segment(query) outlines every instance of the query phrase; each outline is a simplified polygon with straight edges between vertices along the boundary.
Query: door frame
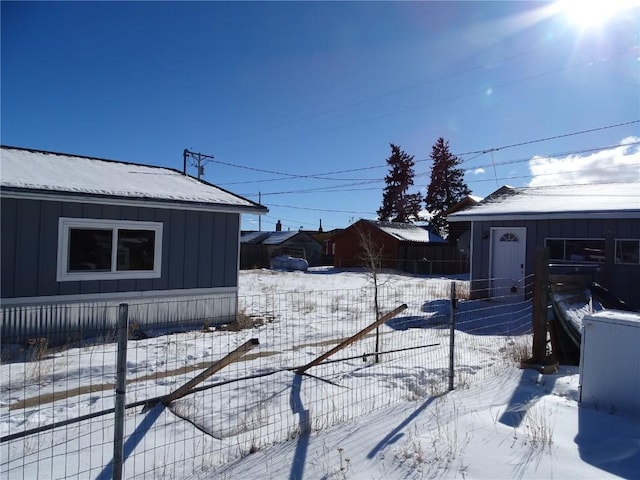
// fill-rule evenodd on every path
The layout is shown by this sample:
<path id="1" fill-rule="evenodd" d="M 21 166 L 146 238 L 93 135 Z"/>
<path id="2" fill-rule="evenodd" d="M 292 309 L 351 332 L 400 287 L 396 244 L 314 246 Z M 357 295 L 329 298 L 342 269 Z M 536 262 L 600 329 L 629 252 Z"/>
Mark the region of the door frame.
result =
<path id="1" fill-rule="evenodd" d="M 489 294 L 490 298 L 494 298 L 494 290 L 495 288 L 493 284 L 494 274 L 494 267 L 493 262 L 495 253 L 494 250 L 494 240 L 500 231 L 501 234 L 508 230 L 518 234 L 519 241 L 521 241 L 523 246 L 522 278 L 524 279 L 526 275 L 526 267 L 527 269 L 526 260 L 527 254 L 526 245 L 527 227 L 523 226 L 508 227 L 500 226 L 498 227 L 490 227 L 489 246 Z M 525 299 L 524 284 L 519 293 L 518 297 L 523 300 Z"/>

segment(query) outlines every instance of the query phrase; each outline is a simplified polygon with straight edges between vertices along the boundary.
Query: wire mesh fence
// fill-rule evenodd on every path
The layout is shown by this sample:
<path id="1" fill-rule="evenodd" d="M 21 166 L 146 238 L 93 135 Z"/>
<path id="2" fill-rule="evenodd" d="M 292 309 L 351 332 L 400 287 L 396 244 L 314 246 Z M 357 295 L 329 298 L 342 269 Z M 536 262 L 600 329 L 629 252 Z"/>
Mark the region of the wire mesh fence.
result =
<path id="1" fill-rule="evenodd" d="M 348 421 L 389 405 L 428 398 L 446 392 L 452 375 L 454 388 L 466 388 L 514 360 L 531 344 L 531 296 L 471 300 L 468 281 L 392 276 L 376 290 L 368 283 L 361 287 L 319 291 L 309 287 L 286 290 L 277 280 L 251 295 L 239 296 L 236 318 L 224 324 L 215 324 L 206 313 L 189 329 L 177 324 L 174 331 L 157 331 L 130 324 L 126 355 L 126 408 L 122 451 L 123 469 L 113 460 L 117 421 L 115 417 L 118 350 L 113 332 L 50 349 L 44 341 L 13 347 L 3 345 L 0 387 L 0 475 L 4 478 L 118 478 L 120 470 L 124 478 L 173 478 L 218 467 L 260 449 Z M 253 338 L 257 345 L 202 380 L 189 394 L 168 402 L 162 400 Z M 400 305 L 407 305 L 402 312 L 349 344 L 348 340 Z M 346 345 L 316 365 L 308 365 L 340 344 Z"/>

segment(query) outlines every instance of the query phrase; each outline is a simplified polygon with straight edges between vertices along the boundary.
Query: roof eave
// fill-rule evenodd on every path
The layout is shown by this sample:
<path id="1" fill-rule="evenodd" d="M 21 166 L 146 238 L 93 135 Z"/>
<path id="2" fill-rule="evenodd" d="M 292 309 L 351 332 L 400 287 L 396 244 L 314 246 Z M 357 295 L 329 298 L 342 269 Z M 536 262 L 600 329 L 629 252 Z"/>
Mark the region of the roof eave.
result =
<path id="1" fill-rule="evenodd" d="M 222 212 L 235 213 L 247 213 L 261 215 L 268 213 L 268 208 L 264 206 L 245 199 L 249 204 L 245 205 L 225 204 L 209 202 L 204 202 L 146 197 L 135 197 L 73 192 L 65 192 L 48 190 L 25 189 L 13 187 L 0 187 L 0 197 L 9 198 L 56 201 L 54 200 L 79 203 L 95 203 L 124 206 L 129 205 L 139 205 L 151 208 L 155 208 Z"/>
<path id="2" fill-rule="evenodd" d="M 447 218 L 449 222 L 505 220 L 544 220 L 585 219 L 640 219 L 640 210 L 611 210 L 609 211 L 590 211 L 568 212 L 516 212 L 463 214 L 453 215 Z"/>

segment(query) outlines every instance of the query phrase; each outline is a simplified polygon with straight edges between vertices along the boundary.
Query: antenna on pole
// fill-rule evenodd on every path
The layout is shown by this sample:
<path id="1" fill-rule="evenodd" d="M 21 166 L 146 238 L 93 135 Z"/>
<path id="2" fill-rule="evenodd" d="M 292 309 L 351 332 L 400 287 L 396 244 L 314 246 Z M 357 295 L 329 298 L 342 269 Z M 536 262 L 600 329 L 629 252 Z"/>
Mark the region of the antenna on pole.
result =
<path id="1" fill-rule="evenodd" d="M 206 155 L 201 153 L 193 152 L 189 151 L 188 149 L 184 149 L 183 154 L 183 174 L 187 176 L 187 162 L 191 166 L 197 168 L 197 178 L 200 179 L 204 174 L 204 165 L 214 160 L 214 155 Z"/>

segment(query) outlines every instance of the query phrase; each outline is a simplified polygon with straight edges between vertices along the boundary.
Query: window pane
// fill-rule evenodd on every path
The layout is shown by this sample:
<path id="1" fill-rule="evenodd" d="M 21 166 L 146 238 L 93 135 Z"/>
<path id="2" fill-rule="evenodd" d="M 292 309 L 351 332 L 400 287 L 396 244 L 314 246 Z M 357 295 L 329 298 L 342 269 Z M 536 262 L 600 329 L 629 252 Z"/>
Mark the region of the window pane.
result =
<path id="1" fill-rule="evenodd" d="M 69 255 L 68 272 L 95 271 L 111 271 L 112 236 L 112 229 L 89 229 L 71 228 L 69 231 Z"/>
<path id="2" fill-rule="evenodd" d="M 636 264 L 640 263 L 640 240 L 616 240 L 616 263 L 625 263 Z"/>
<path id="3" fill-rule="evenodd" d="M 604 240 L 584 240 L 566 239 L 566 260 L 570 261 L 603 263 L 605 258 L 605 244 Z"/>
<path id="4" fill-rule="evenodd" d="M 118 229 L 118 249 L 117 270 L 122 271 L 133 270 L 137 271 L 154 270 L 155 235 L 155 231 L 151 230 Z"/>
<path id="5" fill-rule="evenodd" d="M 552 239 L 546 239 L 546 246 L 549 247 L 550 253 L 550 260 L 564 260 L 564 240 Z"/>

